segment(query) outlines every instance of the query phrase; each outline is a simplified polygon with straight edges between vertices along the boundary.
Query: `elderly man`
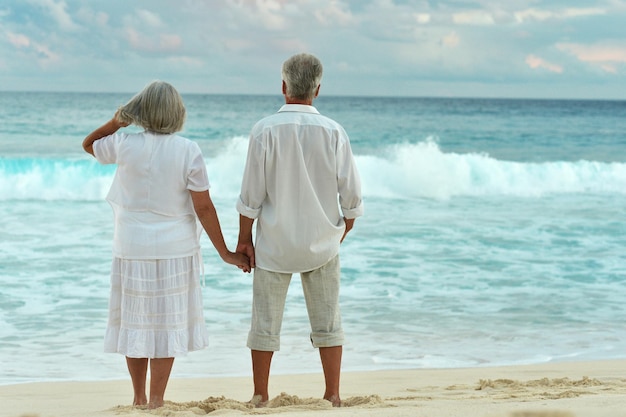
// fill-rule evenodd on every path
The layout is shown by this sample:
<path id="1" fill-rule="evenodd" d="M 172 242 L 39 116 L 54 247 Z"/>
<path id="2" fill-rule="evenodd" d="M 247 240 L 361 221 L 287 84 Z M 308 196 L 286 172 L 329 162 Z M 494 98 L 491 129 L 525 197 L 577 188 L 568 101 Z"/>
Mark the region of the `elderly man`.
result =
<path id="1" fill-rule="evenodd" d="M 252 319 L 247 345 L 251 349 L 254 387 L 252 402 L 259 406 L 268 401 L 268 381 L 273 353 L 280 349 L 280 332 L 288 287 L 293 273 L 300 273 L 311 327 L 310 339 L 314 347 L 319 348 L 326 386 L 323 398 L 339 407 L 341 403 L 339 391 L 342 348 L 344 341 L 339 304 L 340 265 L 338 256 L 340 244 L 353 226 L 355 218 L 363 214 L 360 179 L 354 160 L 348 136 L 338 123 L 320 114 L 312 104 L 319 92 L 323 64 L 311 54 L 298 54 L 285 61 L 282 68 L 282 91 L 286 102 L 277 113 L 258 121 L 250 133 L 248 153 L 237 210 L 240 214 L 240 230 L 237 251 L 247 254 L 254 267 Z M 252 228 L 257 218 L 256 245 L 252 242 Z"/>

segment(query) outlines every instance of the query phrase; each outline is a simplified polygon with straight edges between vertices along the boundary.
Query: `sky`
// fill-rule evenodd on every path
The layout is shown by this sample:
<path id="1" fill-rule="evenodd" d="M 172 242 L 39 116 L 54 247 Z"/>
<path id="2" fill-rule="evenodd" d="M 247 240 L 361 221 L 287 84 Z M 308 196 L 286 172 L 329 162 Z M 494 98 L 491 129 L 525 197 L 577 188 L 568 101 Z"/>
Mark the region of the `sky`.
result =
<path id="1" fill-rule="evenodd" d="M 0 91 L 136 92 L 157 78 L 171 83 L 182 93 L 245 94 L 281 94 L 280 68 L 284 60 L 295 53 L 306 52 L 317 55 L 324 65 L 321 94 L 337 96 L 374 96 L 626 99 L 626 0 L 581 1 L 577 0 L 474 0 L 443 1 L 435 0 L 0 0 Z"/>

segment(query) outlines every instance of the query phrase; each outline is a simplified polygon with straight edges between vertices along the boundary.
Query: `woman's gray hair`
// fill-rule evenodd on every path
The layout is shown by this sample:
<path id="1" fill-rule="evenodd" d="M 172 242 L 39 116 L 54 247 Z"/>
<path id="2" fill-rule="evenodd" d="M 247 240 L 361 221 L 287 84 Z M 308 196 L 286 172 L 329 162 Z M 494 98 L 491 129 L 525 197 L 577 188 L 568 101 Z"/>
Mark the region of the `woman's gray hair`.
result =
<path id="1" fill-rule="evenodd" d="M 286 87 L 286 95 L 290 98 L 301 100 L 310 100 L 314 98 L 322 77 L 323 69 L 322 65 L 319 59 L 311 54 L 301 53 L 291 57 L 284 62 L 282 68 L 282 79 L 285 83 Z"/>
<path id="2" fill-rule="evenodd" d="M 137 94 L 127 103 L 119 108 L 118 118 L 123 122 L 140 126 L 151 132 L 169 134 L 181 131 L 185 122 L 186 116 L 186 110 L 182 98 L 176 89 L 168 83 L 161 81 L 154 81 L 145 87 L 142 91 Z"/>

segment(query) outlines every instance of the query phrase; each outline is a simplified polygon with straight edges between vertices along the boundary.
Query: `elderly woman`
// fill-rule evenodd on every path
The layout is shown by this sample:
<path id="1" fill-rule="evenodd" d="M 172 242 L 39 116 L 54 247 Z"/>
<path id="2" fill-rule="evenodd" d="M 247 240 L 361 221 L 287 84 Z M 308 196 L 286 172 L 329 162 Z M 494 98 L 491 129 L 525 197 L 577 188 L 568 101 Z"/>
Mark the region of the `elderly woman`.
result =
<path id="1" fill-rule="evenodd" d="M 125 355 L 134 390 L 134 405 L 146 405 L 150 408 L 162 407 L 164 394 L 175 357 L 208 346 L 208 335 L 203 316 L 202 294 L 199 279 L 202 263 L 200 249 L 198 219 L 222 259 L 246 272 L 250 271 L 249 259 L 245 255 L 232 252 L 226 246 L 216 211 L 209 194 L 209 182 L 203 157 L 198 144 L 176 134 L 183 128 L 186 112 L 182 98 L 172 85 L 155 80 L 116 112 L 113 118 L 87 136 L 82 147 L 102 164 L 117 164 L 117 170 L 107 200 L 113 208 L 115 221 L 108 325 L 105 338 L 105 351 Z M 115 132 L 131 124 L 141 126 L 146 130 L 138 133 Z M 146 397 L 146 377 L 149 366 L 150 370 L 150 397 Z"/>

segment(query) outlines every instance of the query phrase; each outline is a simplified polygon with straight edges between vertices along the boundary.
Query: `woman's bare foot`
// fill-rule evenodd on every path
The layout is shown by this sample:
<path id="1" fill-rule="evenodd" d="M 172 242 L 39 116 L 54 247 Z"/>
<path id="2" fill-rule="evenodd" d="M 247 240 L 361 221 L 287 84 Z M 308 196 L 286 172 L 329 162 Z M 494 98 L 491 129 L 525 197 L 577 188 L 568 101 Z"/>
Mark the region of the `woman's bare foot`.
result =
<path id="1" fill-rule="evenodd" d="M 256 408 L 262 408 L 266 406 L 268 401 L 268 400 L 263 401 L 262 395 L 258 394 L 253 396 L 252 398 L 248 403 L 253 405 Z"/>
<path id="2" fill-rule="evenodd" d="M 133 401 L 133 406 L 137 406 L 139 407 L 147 405 L 147 399 L 145 396 L 139 398 L 135 397 Z"/>
<path id="3" fill-rule="evenodd" d="M 341 401 L 338 395 L 333 395 L 329 397 L 324 399 L 330 402 L 331 402 L 333 407 L 341 407 Z"/>

